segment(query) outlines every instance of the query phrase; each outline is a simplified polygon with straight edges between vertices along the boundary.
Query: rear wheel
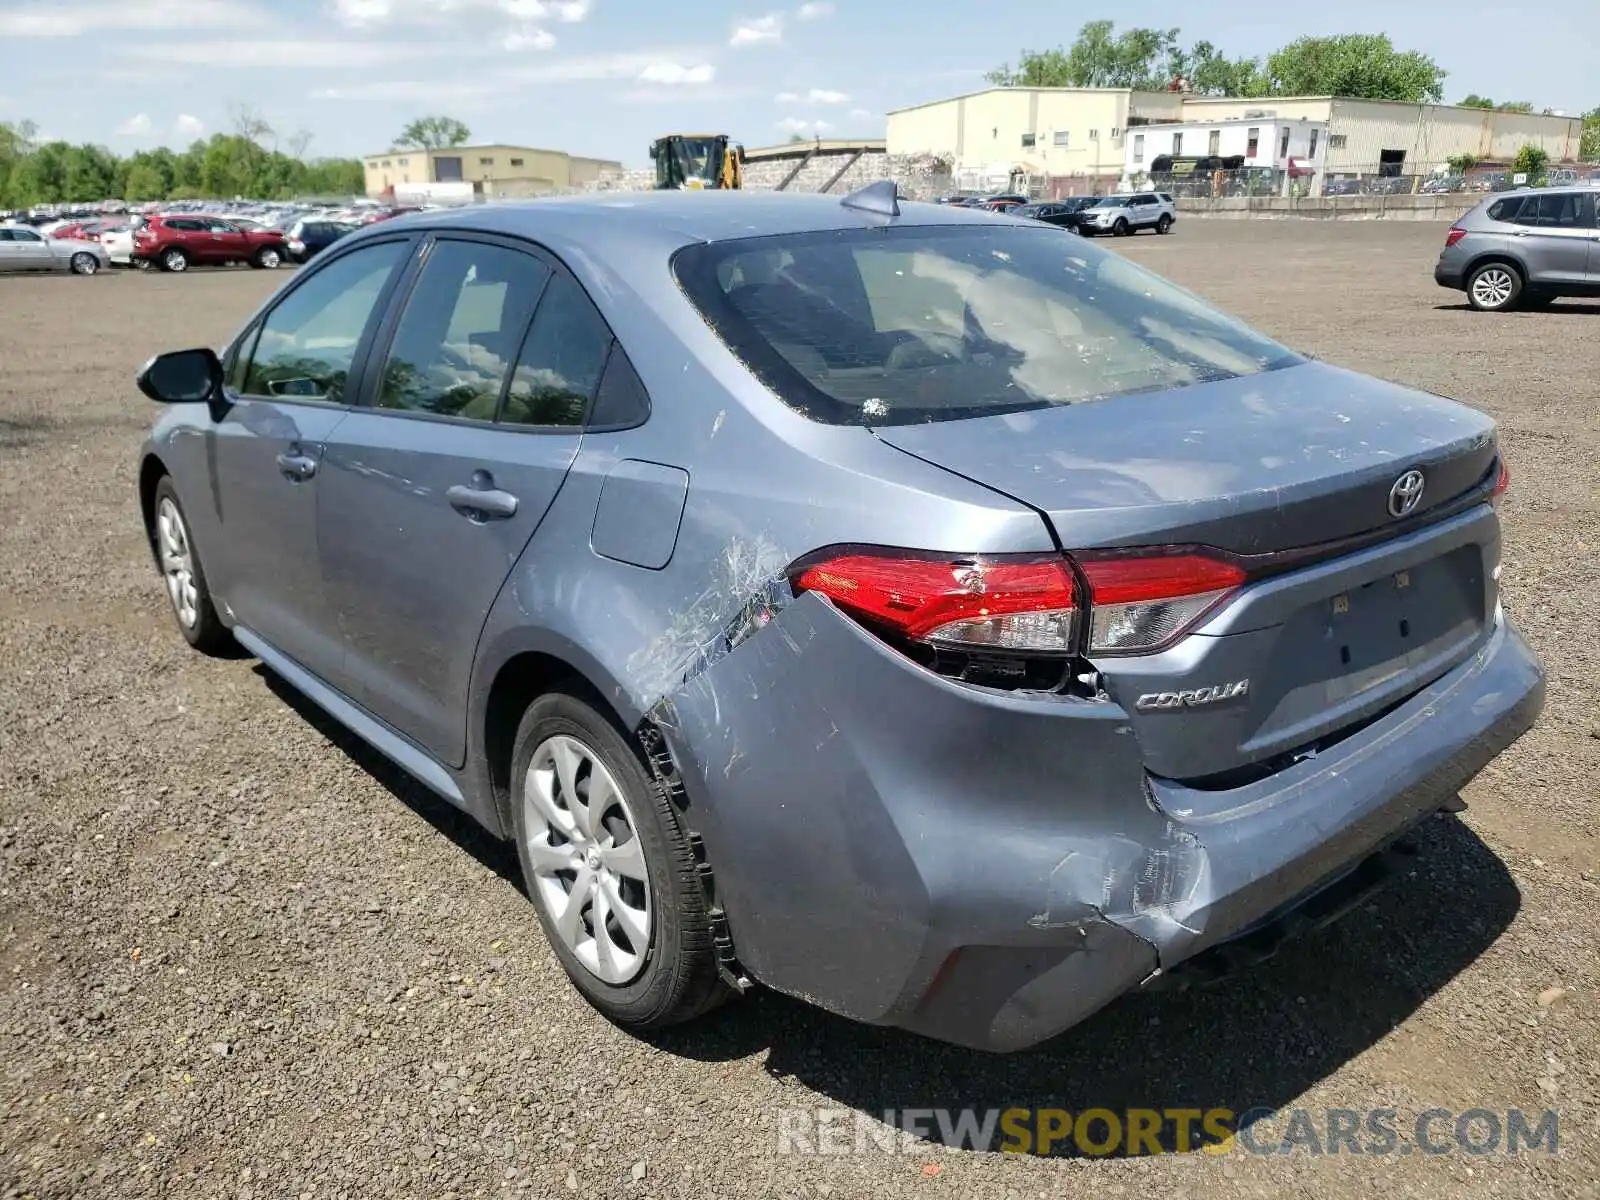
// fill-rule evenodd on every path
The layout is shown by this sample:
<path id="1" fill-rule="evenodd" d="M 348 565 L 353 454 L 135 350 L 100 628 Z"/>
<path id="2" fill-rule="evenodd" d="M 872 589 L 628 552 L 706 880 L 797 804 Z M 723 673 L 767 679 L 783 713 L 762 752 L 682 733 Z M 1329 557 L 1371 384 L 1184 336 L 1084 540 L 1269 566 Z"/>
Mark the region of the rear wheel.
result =
<path id="1" fill-rule="evenodd" d="M 94 254 L 87 252 L 79 252 L 72 255 L 69 263 L 72 273 L 80 275 L 89 276 L 96 274 L 99 268 L 99 261 Z"/>
<path id="2" fill-rule="evenodd" d="M 1164 235 L 1169 233 L 1173 225 L 1173 221 L 1170 215 L 1163 214 L 1159 219 L 1156 225 L 1156 230 L 1159 234 Z"/>
<path id="3" fill-rule="evenodd" d="M 511 785 L 515 839 L 526 886 L 548 941 L 574 985 L 594 1007 L 619 1025 L 644 1030 L 676 1024 L 712 1008 L 728 994 L 719 977 L 705 896 L 698 879 L 695 858 L 669 799 L 650 777 L 640 756 L 608 718 L 574 694 L 550 693 L 531 703 L 520 724 L 513 751 Z"/>
<path id="4" fill-rule="evenodd" d="M 275 269 L 282 263 L 282 255 L 278 250 L 272 247 L 263 247 L 255 256 L 252 261 L 252 265 L 262 269 Z"/>
<path id="5" fill-rule="evenodd" d="M 181 632 L 190 645 L 208 655 L 216 655 L 231 648 L 231 635 L 216 613 L 198 551 L 193 542 L 182 506 L 170 476 L 164 476 L 155 487 L 154 514 L 151 537 L 170 603 Z"/>
<path id="6" fill-rule="evenodd" d="M 1492 262 L 1479 267 L 1471 273 L 1467 285 L 1467 293 L 1472 307 L 1480 311 L 1506 311 L 1515 307 L 1522 293 L 1523 287 L 1522 277 L 1516 268 L 1506 263 Z"/>
<path id="7" fill-rule="evenodd" d="M 180 248 L 170 248 L 161 254 L 160 263 L 163 270 L 180 273 L 186 271 L 190 264 L 188 255 Z"/>

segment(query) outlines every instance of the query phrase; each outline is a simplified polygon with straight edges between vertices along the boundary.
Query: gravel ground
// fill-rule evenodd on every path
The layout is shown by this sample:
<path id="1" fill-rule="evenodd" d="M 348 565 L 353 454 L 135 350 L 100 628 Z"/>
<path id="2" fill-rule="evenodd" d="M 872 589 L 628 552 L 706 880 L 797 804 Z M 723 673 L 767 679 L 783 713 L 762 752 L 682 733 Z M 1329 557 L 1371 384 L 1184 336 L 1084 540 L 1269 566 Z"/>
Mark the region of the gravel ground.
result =
<path id="1" fill-rule="evenodd" d="M 515 857 L 344 734 L 245 658 L 220 663 L 191 654 L 177 634 L 142 543 L 133 491 L 134 451 L 153 410 L 130 386 L 134 369 L 154 350 L 220 341 L 281 276 L 253 271 L 0 281 L 0 1098 L 0 1196 L 68 1197 L 885 1196 L 1425 1196 L 1569 1196 L 1598 1194 L 1600 838 L 1596 835 L 1600 652 L 1591 600 L 1600 590 L 1599 307 L 1572 303 L 1538 315 L 1478 316 L 1432 284 L 1430 268 L 1444 231 L 1427 225 L 1187 222 L 1172 236 L 1116 244 L 1295 346 L 1343 364 L 1479 404 L 1501 420 L 1514 478 L 1506 513 L 1507 605 L 1550 668 L 1544 721 L 1467 790 L 1468 812 L 1429 823 L 1412 870 L 1364 911 L 1214 991 L 1127 999 L 1049 1046 L 1017 1057 L 986 1057 L 840 1021 L 796 1002 L 763 994 L 649 1044 L 618 1032 L 581 1003 L 558 970 L 516 882 Z M 1404 1137 L 1427 1108 L 1560 1110 L 1559 1155 L 1169 1155 L 1156 1158 L 1026 1157 L 919 1143 L 910 1153 L 778 1154 L 779 1111 L 969 1106 L 1287 1108 L 1396 1108 Z"/>

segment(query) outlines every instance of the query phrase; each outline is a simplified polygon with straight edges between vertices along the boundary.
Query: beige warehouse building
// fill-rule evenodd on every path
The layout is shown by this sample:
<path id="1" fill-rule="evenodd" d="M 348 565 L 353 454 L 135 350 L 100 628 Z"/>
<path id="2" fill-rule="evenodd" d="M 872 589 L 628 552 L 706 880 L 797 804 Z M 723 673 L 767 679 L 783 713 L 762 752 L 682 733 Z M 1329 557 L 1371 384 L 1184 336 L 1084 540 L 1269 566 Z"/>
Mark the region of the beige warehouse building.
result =
<path id="1" fill-rule="evenodd" d="M 621 178 L 623 170 L 619 162 L 570 155 L 560 151 L 499 144 L 431 149 L 395 149 L 364 157 L 366 193 L 370 196 L 382 196 L 400 184 L 468 182 L 484 198 L 526 197 L 552 193 Z"/>
<path id="2" fill-rule="evenodd" d="M 995 88 L 889 112 L 887 138 L 889 154 L 935 154 L 951 158 L 959 187 L 1005 187 L 1008 173 L 1034 182 L 1056 180 L 1055 193 L 1103 188 L 1123 174 L 1127 129 L 1181 121 L 1201 133 L 1194 144 L 1204 145 L 1207 123 L 1250 119 L 1320 123 L 1328 129 L 1325 168 L 1329 174 L 1386 173 L 1424 174 L 1453 157 L 1470 154 L 1482 160 L 1509 161 L 1525 143 L 1541 147 L 1555 163 L 1578 157 L 1582 119 L 1460 107 L 1325 97 L 1218 98 L 1125 89 Z"/>

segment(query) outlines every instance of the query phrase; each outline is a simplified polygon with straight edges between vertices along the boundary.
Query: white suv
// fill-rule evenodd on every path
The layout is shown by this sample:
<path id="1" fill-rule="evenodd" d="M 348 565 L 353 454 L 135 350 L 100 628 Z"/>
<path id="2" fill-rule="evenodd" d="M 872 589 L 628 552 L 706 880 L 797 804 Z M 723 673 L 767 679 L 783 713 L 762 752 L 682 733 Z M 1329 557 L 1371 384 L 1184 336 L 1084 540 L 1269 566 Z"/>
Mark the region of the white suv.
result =
<path id="1" fill-rule="evenodd" d="M 1168 233 L 1177 219 L 1171 195 L 1151 191 L 1107 196 L 1083 212 L 1080 230 L 1085 236 L 1108 232 L 1125 237 L 1143 228 L 1151 228 L 1162 234 Z"/>

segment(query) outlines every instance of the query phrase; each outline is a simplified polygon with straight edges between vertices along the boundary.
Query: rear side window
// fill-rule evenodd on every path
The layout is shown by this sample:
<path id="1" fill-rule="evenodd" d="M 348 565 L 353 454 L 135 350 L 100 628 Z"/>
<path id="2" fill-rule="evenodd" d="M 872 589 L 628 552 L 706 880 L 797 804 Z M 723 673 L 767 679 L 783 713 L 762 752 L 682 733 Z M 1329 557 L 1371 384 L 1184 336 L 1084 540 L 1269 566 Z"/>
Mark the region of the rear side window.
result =
<path id="1" fill-rule="evenodd" d="M 1297 355 L 1125 259 L 1042 227 L 965 225 L 834 231 L 694 245 L 679 252 L 673 264 L 686 293 L 733 352 L 778 396 L 811 418 L 830 423 L 889 424 L 941 420 L 1083 401 L 1249 375 L 1301 362 Z"/>
<path id="2" fill-rule="evenodd" d="M 409 242 L 389 242 L 363 247 L 320 268 L 285 297 L 265 318 L 240 389 L 244 394 L 280 398 L 343 402 L 346 380 L 357 349 L 392 274 L 409 253 Z"/>
<path id="3" fill-rule="evenodd" d="M 391 344 L 375 404 L 381 408 L 490 421 L 495 419 L 500 396 L 529 319 L 551 272 L 540 260 L 520 251 L 488 243 L 442 240 L 434 246 L 409 297 Z"/>
<path id="4" fill-rule="evenodd" d="M 1489 206 L 1486 215 L 1492 220 L 1508 222 L 1516 222 L 1524 201 L 1524 197 L 1518 196 L 1498 200 Z"/>
<path id="5" fill-rule="evenodd" d="M 506 422 L 535 426 L 581 426 L 601 378 L 612 343 L 610 329 L 580 286 L 564 273 L 554 276 L 541 301 L 512 378 L 501 419 Z"/>

